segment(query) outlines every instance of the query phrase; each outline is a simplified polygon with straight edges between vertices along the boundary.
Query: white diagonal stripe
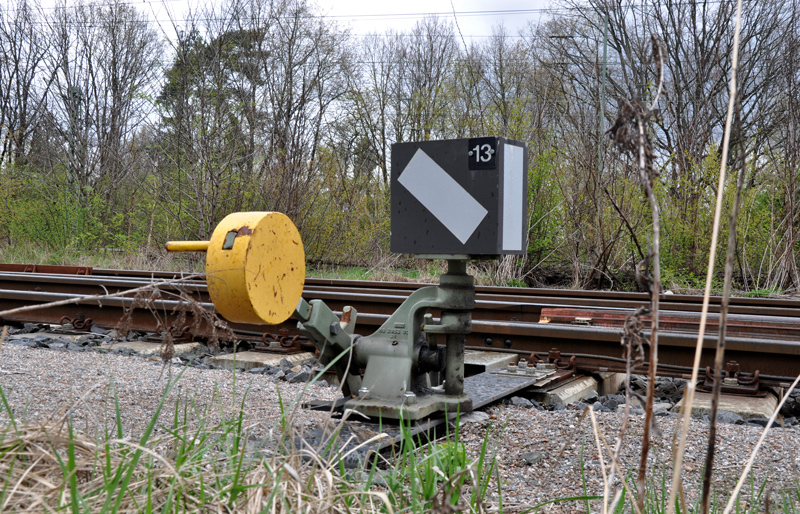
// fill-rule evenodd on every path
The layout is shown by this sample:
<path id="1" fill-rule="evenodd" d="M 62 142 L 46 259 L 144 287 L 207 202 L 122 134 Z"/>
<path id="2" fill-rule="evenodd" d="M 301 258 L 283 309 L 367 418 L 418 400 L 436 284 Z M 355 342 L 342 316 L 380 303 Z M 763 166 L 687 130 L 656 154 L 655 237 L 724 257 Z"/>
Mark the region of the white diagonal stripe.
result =
<path id="1" fill-rule="evenodd" d="M 488 211 L 445 171 L 422 150 L 418 149 L 406 167 L 398 177 L 398 182 L 402 185 L 449 230 L 464 244 L 470 237 L 486 215 Z"/>

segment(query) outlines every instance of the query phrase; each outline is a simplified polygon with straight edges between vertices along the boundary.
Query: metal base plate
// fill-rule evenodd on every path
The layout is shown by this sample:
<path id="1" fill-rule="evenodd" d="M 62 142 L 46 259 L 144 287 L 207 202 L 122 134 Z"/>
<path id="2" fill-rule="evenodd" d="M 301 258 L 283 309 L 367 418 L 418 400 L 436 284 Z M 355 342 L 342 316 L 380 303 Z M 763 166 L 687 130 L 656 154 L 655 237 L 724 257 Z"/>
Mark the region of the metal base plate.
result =
<path id="1" fill-rule="evenodd" d="M 356 421 L 357 415 L 344 421 L 334 420 L 325 427 L 311 430 L 293 438 L 297 450 L 307 449 L 329 461 L 341 459 L 346 468 L 354 468 L 372 464 L 377 454 L 400 445 L 406 438 L 412 438 L 415 443 L 421 440 L 425 441 L 436 438 L 436 427 L 443 428 L 446 421 L 444 417 L 405 422 L 403 425 Z M 453 413 L 450 418 L 456 418 Z"/>
<path id="2" fill-rule="evenodd" d="M 522 375 L 516 375 L 498 374 L 489 372 L 485 372 L 465 379 L 464 391 L 472 398 L 473 404 L 473 409 L 478 409 L 488 404 L 511 395 L 523 389 L 534 386 L 541 377 Z"/>
<path id="3" fill-rule="evenodd" d="M 405 436 L 412 436 L 416 442 L 418 436 L 434 437 L 437 427 L 443 429 L 447 419 L 455 420 L 458 408 L 448 409 L 450 413 L 446 419 L 441 411 L 435 412 L 426 419 L 411 420 L 407 417 L 402 428 L 396 420 L 375 418 L 365 421 L 356 420 L 357 414 L 342 422 L 334 420 L 324 428 L 318 428 L 295 438 L 295 445 L 299 448 L 312 448 L 318 453 L 328 458 L 340 456 L 347 467 L 355 467 L 369 462 L 374 456 L 375 452 L 381 452 L 401 443 Z M 465 394 L 471 402 L 471 409 L 462 409 L 461 412 L 480 408 L 509 396 L 523 389 L 533 386 L 542 377 L 501 375 L 489 373 L 482 373 L 465 379 Z M 340 413 L 350 406 L 351 400 L 340 399 L 335 402 L 310 402 L 305 406 L 319 410 L 332 410 Z M 432 395 L 428 398 L 436 399 L 447 398 L 443 395 Z M 381 439 L 375 437 L 381 434 L 386 434 Z M 456 398 L 450 397 L 461 402 L 463 397 Z M 423 403 L 420 397 L 418 404 Z"/>
<path id="4" fill-rule="evenodd" d="M 466 394 L 455 396 L 434 393 L 429 395 L 417 397 L 415 404 L 405 404 L 388 400 L 374 399 L 352 399 L 346 403 L 345 408 L 354 410 L 364 415 L 372 418 L 414 420 L 426 418 L 438 412 L 469 412 L 474 408 L 470 397 Z"/>
<path id="5" fill-rule="evenodd" d="M 517 371 L 495 370 L 489 372 L 497 376 L 525 378 L 532 378 L 532 382 L 528 387 L 534 387 L 538 390 L 542 390 L 546 391 L 562 385 L 567 381 L 571 379 L 575 376 L 575 371 L 571 369 L 550 369 L 552 370 L 538 371 L 531 373 L 525 373 Z"/>

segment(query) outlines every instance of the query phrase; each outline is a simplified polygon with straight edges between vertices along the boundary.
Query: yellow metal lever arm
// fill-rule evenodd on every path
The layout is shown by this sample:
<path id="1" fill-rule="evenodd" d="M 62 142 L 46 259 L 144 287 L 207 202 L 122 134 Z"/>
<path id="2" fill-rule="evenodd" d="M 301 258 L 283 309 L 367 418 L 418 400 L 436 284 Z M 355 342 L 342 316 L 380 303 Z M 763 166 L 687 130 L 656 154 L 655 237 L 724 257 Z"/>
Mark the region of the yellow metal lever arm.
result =
<path id="1" fill-rule="evenodd" d="M 168 252 L 207 252 L 210 241 L 170 241 L 165 244 L 165 247 Z"/>

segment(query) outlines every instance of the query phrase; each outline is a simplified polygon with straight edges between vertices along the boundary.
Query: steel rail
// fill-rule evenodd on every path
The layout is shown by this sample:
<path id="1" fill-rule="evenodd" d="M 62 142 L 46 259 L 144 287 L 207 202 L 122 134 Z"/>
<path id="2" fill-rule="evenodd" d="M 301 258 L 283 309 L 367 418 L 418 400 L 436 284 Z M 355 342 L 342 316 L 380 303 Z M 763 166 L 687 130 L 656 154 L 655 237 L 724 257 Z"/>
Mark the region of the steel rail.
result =
<path id="1" fill-rule="evenodd" d="M 83 276 L 19 272 L 0 272 L 0 311 L 78 297 L 77 304 L 51 309 L 38 309 L 4 317 L 2 321 L 59 323 L 63 317 L 72 318 L 79 315 L 91 319 L 96 326 L 152 332 L 162 331 L 171 326 L 177 331 L 187 326 L 194 337 L 212 337 L 220 331 L 207 321 L 213 310 L 204 281 L 175 273 L 176 283 L 160 286 L 160 291 L 138 297 L 122 296 L 97 300 L 89 296 L 118 293 L 169 278 L 170 273 L 109 271 L 95 269 L 91 275 Z M 474 349 L 546 353 L 552 347 L 557 347 L 565 354 L 593 355 L 608 360 L 605 364 L 587 359 L 578 365 L 590 368 L 613 368 L 621 353 L 619 343 L 623 332 L 619 327 L 539 323 L 542 310 L 558 308 L 602 313 L 610 317 L 626 315 L 646 303 L 646 296 L 641 294 L 555 290 L 537 290 L 479 286 L 471 334 L 467 336 L 467 345 Z M 773 376 L 776 384 L 800 372 L 800 303 L 796 300 L 745 298 L 738 307 L 741 321 L 753 325 L 728 338 L 726 356 L 742 363 L 744 371 L 759 369 L 763 376 Z M 308 279 L 304 293 L 306 299 L 322 299 L 338 312 L 347 304 L 359 310 L 359 331 L 366 333 L 382 324 L 416 287 L 431 284 L 388 283 L 385 288 L 368 281 L 362 288 L 359 281 Z M 675 313 L 683 323 L 672 331 L 660 333 L 660 362 L 668 366 L 684 367 L 691 364 L 696 335 L 692 319 L 701 304 L 688 295 L 663 295 L 668 300 L 662 315 Z M 296 322 L 290 320 L 279 327 L 232 324 L 231 328 L 249 336 L 286 329 L 294 335 Z M 703 366 L 712 363 L 716 335 L 707 335 L 704 340 Z"/>
<path id="2" fill-rule="evenodd" d="M 129 277 L 75 276 L 8 272 L 0 274 L 0 289 L 29 290 L 33 288 L 44 289 L 48 291 L 90 295 L 94 294 L 123 293 L 128 289 L 140 288 L 155 283 L 151 280 Z M 570 313 L 581 312 L 574 303 L 564 303 L 564 297 L 529 297 L 527 302 L 521 296 L 513 297 L 486 295 L 478 295 L 474 317 L 478 319 L 489 319 L 513 321 L 540 322 L 542 309 L 559 310 Z M 306 287 L 303 294 L 307 299 L 321 299 L 335 309 L 341 310 L 347 304 L 362 312 L 391 314 L 408 296 L 396 291 L 382 291 L 377 295 L 370 287 L 369 292 L 349 290 L 321 290 L 317 287 Z M 794 337 L 800 339 L 800 319 L 785 316 L 784 310 L 780 310 L 780 315 L 765 315 L 739 314 L 730 316 L 731 335 L 760 333 L 780 338 Z M 201 303 L 210 302 L 206 284 L 197 281 L 181 279 L 166 285 L 160 285 L 159 289 L 165 293 L 189 297 Z M 686 304 L 665 304 L 665 317 L 673 310 L 677 312 L 665 318 L 664 326 L 668 329 L 691 329 L 699 322 L 694 311 L 685 311 Z M 605 306 L 595 307 L 591 311 L 602 313 L 602 319 L 615 321 L 619 324 L 630 311 L 643 305 L 636 302 L 626 302 L 611 304 L 607 302 Z"/>
<path id="3" fill-rule="evenodd" d="M 555 303 L 561 305 L 573 305 L 586 306 L 587 302 L 594 306 L 628 308 L 633 308 L 650 303 L 646 293 L 607 291 L 593 291 L 547 288 L 523 288 L 492 286 L 476 286 L 477 298 L 487 300 L 534 303 Z M 306 286 L 321 293 L 326 291 L 335 293 L 343 289 L 348 288 L 366 295 L 390 294 L 404 297 L 420 287 L 432 285 L 429 283 L 364 281 L 307 277 Z M 731 301 L 732 313 L 747 314 L 751 308 L 759 307 L 759 313 L 774 316 L 796 316 L 800 309 L 800 299 L 733 297 Z M 202 274 L 174 271 L 127 270 L 103 268 L 93 268 L 92 275 L 125 279 L 135 279 L 166 280 L 179 279 L 184 283 L 203 283 Z M 683 311 L 699 311 L 702 300 L 700 296 L 681 294 L 662 294 L 660 298 L 661 302 L 670 305 L 670 310 Z M 711 297 L 711 312 L 719 311 L 720 297 Z M 72 269 L 73 275 L 84 271 L 87 267 L 59 267 Z M 24 265 L 0 264 L 0 272 L 9 265 L 24 269 Z"/>
<path id="4" fill-rule="evenodd" d="M 554 288 L 526 288 L 495 286 L 476 286 L 478 294 L 540 296 L 578 298 L 584 298 L 596 303 L 605 299 L 614 300 L 626 300 L 646 303 L 648 299 L 646 293 L 599 290 L 577 290 Z M 194 280 L 202 281 L 202 273 L 179 271 L 128 270 L 108 268 L 20 265 L 0 263 L 0 271 L 22 271 L 27 268 L 31 271 L 58 269 L 60 274 L 86 274 L 87 270 L 95 276 L 110 276 L 124 278 L 146 278 L 163 280 L 176 279 L 185 279 L 189 277 Z M 371 288 L 382 291 L 393 290 L 409 292 L 432 283 L 409 282 L 371 281 L 306 277 L 306 284 L 324 288 L 357 288 L 363 292 Z M 732 297 L 730 302 L 737 305 L 770 307 L 774 306 L 800 308 L 800 299 Z M 702 304 L 702 297 L 696 295 L 680 294 L 664 294 L 661 301 L 685 302 L 691 304 Z M 720 297 L 711 296 L 711 304 L 719 305 Z"/>
<path id="5" fill-rule="evenodd" d="M 588 299 L 594 304 L 605 299 L 617 301 L 624 300 L 637 302 L 643 304 L 648 303 L 649 299 L 647 293 L 598 290 L 578 290 L 555 288 L 529 288 L 477 285 L 476 292 L 480 294 L 519 296 L 534 296 L 580 298 Z M 335 290 L 343 288 L 353 288 L 369 293 L 371 288 L 377 291 L 395 290 L 407 293 L 425 286 L 436 285 L 432 283 L 333 279 L 306 277 L 306 285 L 321 290 L 328 288 Z M 175 272 L 94 268 L 94 275 L 108 276 L 154 278 L 161 280 L 186 277 L 191 274 L 184 272 Z M 742 306 L 792 308 L 800 309 L 800 298 L 767 298 L 731 297 L 731 304 Z M 702 296 L 685 294 L 661 294 L 661 301 L 686 303 L 698 305 L 702 305 Z M 710 304 L 719 306 L 722 297 L 712 295 Z"/>
<path id="6" fill-rule="evenodd" d="M 45 323 L 60 325 L 66 320 L 71 323 L 75 320 L 89 321 L 88 326 L 96 326 L 109 329 L 134 330 L 159 333 L 175 326 L 178 321 L 181 326 L 190 326 L 197 333 L 212 337 L 220 333 L 214 326 L 213 322 L 215 310 L 213 304 L 206 302 L 191 302 L 159 298 L 140 298 L 121 296 L 99 298 L 95 295 L 58 292 L 26 291 L 11 289 L 0 289 L 0 311 L 7 311 L 0 320 L 4 323 L 13 322 L 22 323 L 26 322 Z M 72 303 L 54 308 L 43 308 L 43 304 L 71 300 Z M 28 310 L 13 312 L 23 306 Z"/>
<path id="7" fill-rule="evenodd" d="M 620 342 L 624 330 L 616 328 L 482 320 L 473 320 L 471 333 L 466 336 L 466 347 L 475 350 L 519 350 L 525 353 L 537 353 L 545 355 L 552 348 L 557 348 L 564 354 L 590 354 L 612 358 L 619 357 L 622 353 Z M 800 370 L 800 340 L 777 340 L 747 337 L 726 337 L 726 359 L 741 362 L 743 371 L 759 370 L 764 374 L 780 377 L 779 382 L 791 382 Z M 661 332 L 659 334 L 659 364 L 679 366 L 691 369 L 697 338 L 697 333 Z M 712 365 L 717 342 L 717 334 L 707 334 L 703 340 L 702 367 Z M 389 316 L 359 313 L 358 320 L 360 325 L 380 326 Z M 645 347 L 645 360 L 649 360 L 649 348 Z M 644 336 L 649 337 L 649 330 L 644 330 Z"/>

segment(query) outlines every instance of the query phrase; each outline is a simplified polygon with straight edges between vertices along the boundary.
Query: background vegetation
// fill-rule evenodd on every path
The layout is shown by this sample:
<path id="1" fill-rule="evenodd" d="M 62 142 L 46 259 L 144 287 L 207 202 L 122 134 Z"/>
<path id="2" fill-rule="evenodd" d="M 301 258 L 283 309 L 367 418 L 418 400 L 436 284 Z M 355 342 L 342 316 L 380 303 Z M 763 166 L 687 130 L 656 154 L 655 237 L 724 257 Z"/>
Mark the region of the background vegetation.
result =
<path id="1" fill-rule="evenodd" d="M 304 0 L 222 0 L 173 21 L 177 37 L 168 38 L 145 12 L 124 1 L 73 2 L 42 10 L 27 0 L 13 0 L 0 9 L 0 241 L 6 252 L 33 247 L 70 255 L 107 249 L 158 260 L 164 240 L 208 238 L 216 223 L 230 211 L 275 210 L 287 213 L 301 230 L 311 262 L 378 266 L 399 262 L 388 252 L 390 144 L 401 141 L 498 135 L 525 141 L 530 146 L 528 255 L 486 264 L 488 273 L 509 284 L 560 283 L 576 287 L 633 287 L 633 271 L 647 249 L 651 215 L 635 184 L 635 164 L 617 156 L 606 133 L 616 116 L 618 98 L 652 98 L 656 71 L 648 62 L 650 33 L 658 35 L 666 49 L 665 89 L 653 135 L 661 176 L 655 192 L 662 207 L 662 271 L 667 288 L 699 285 L 707 260 L 732 42 L 733 3 L 713 0 L 587 1 L 562 0 L 549 19 L 513 34 L 500 25 L 489 39 L 465 41 L 447 18 L 424 18 L 409 32 L 362 35 L 349 33 Z M 739 73 L 739 115 L 729 165 L 743 155 L 747 175 L 736 256 L 737 280 L 742 289 L 798 292 L 800 244 L 800 126 L 798 1 L 769 0 L 745 5 Z"/>

